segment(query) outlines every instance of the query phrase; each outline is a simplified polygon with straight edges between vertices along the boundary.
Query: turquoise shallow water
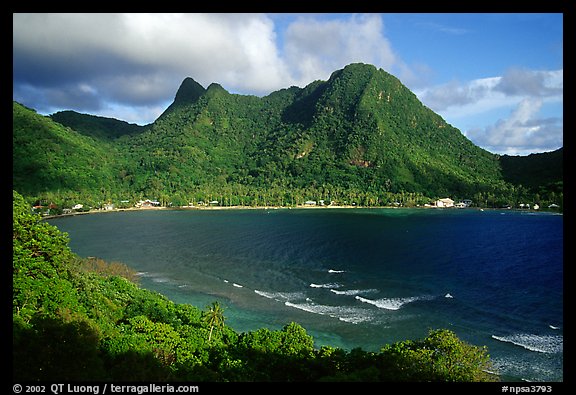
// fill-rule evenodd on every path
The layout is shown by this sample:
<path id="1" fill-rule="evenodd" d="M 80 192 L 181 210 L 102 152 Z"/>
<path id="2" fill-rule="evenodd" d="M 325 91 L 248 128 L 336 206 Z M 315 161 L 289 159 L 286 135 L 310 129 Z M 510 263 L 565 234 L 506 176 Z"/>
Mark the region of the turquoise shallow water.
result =
<path id="1" fill-rule="evenodd" d="M 377 350 L 385 343 L 426 336 L 430 329 L 449 328 L 465 340 L 477 345 L 486 345 L 500 373 L 512 380 L 563 381 L 563 216 L 546 213 L 503 211 L 408 209 L 306 209 L 280 210 L 172 210 L 125 212 L 60 218 L 49 221 L 70 234 L 70 247 L 81 256 L 94 256 L 124 262 L 140 272 L 142 286 L 161 292 L 176 302 L 192 304 L 202 308 L 217 299 L 224 305 L 227 323 L 240 332 L 266 327 L 279 328 L 291 321 L 299 322 L 315 338 L 316 344 Z"/>

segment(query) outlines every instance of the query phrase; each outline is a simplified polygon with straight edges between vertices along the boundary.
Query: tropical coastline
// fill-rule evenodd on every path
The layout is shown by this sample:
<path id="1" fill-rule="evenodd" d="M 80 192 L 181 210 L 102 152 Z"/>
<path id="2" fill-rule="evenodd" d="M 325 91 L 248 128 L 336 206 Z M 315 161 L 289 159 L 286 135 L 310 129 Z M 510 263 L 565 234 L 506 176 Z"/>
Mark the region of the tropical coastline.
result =
<path id="1" fill-rule="evenodd" d="M 97 216 L 53 221 L 70 235 L 72 248 L 82 256 L 97 256 L 106 260 L 124 262 L 139 273 L 142 286 L 160 293 L 179 303 L 193 303 L 200 308 L 214 299 L 225 305 L 229 325 L 243 333 L 263 327 L 280 330 L 287 319 L 299 322 L 321 345 L 334 345 L 348 349 L 358 347 L 377 352 L 381 345 L 400 339 L 423 337 L 425 328 L 447 327 L 473 344 L 487 344 L 500 371 L 516 380 L 556 380 L 561 377 L 555 362 L 561 355 L 563 325 L 557 304 L 555 272 L 562 259 L 555 248 L 558 229 L 548 233 L 546 238 L 529 236 L 542 230 L 540 225 L 558 223 L 562 217 L 543 212 L 524 213 L 517 210 L 475 210 L 404 208 L 393 210 L 320 210 L 287 208 L 283 210 L 212 209 L 200 210 L 163 210 L 162 215 L 155 215 L 153 210 L 134 210 L 133 215 Z M 518 286 L 501 287 L 504 280 L 514 279 Z M 527 269 L 519 273 L 513 269 L 520 262 Z M 525 308 L 536 302 L 544 308 L 536 310 Z M 514 229 L 521 229 L 525 237 L 514 237 Z M 536 269 L 538 274 L 538 283 L 530 276 Z M 530 371 L 530 365 L 540 366 L 541 371 Z M 494 253 L 502 258 L 496 262 L 492 259 Z M 546 244 L 546 254 L 537 246 Z M 555 277 L 554 284 L 542 285 Z M 424 250 L 427 259 L 420 259 Z"/>
<path id="2" fill-rule="evenodd" d="M 302 209 L 355 209 L 378 208 L 399 208 L 397 207 L 375 207 L 353 206 L 306 206 L 302 205 L 302 206 L 245 206 L 189 206 L 167 207 L 162 206 L 156 207 L 134 207 L 122 208 L 100 209 L 85 211 L 77 211 L 66 213 L 51 215 L 42 215 L 42 219 L 54 219 L 58 218 L 92 214 L 117 213 L 122 212 L 153 211 L 208 211 L 231 210 L 279 210 Z"/>
<path id="3" fill-rule="evenodd" d="M 413 209 L 459 210 L 462 208 L 450 207 L 439 207 L 431 205 L 407 206 L 371 206 L 349 205 L 323 205 L 325 206 L 316 205 L 278 206 L 226 206 L 206 205 L 204 206 L 187 206 L 167 207 L 163 206 L 149 207 L 134 207 L 120 208 L 100 209 L 85 211 L 75 211 L 66 213 L 51 215 L 42 215 L 42 219 L 51 219 L 90 214 L 96 214 L 126 212 L 149 211 L 208 211 L 231 210 L 341 210 L 347 210 L 388 209 L 392 210 Z M 526 208 L 516 208 L 468 207 L 465 209 L 483 211 L 485 210 L 531 212 L 551 212 L 562 214 L 564 212 L 549 208 L 540 208 L 536 209 Z"/>

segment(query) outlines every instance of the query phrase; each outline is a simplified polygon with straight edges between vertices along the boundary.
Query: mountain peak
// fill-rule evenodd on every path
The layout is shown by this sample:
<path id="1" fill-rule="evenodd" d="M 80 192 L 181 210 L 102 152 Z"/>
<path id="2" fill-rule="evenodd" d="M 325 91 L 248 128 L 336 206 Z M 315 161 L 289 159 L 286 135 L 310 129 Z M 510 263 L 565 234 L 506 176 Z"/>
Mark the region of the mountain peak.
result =
<path id="1" fill-rule="evenodd" d="M 213 95 L 223 93 L 228 93 L 228 91 L 219 84 L 217 83 L 211 83 L 206 90 L 206 93 Z"/>
<path id="2" fill-rule="evenodd" d="M 359 63 L 350 63 L 343 68 L 344 71 L 353 71 L 376 72 L 377 70 L 376 66 L 372 65 L 373 64 Z"/>
<path id="3" fill-rule="evenodd" d="M 339 78 L 343 76 L 356 75 L 371 75 L 379 70 L 374 66 L 370 64 L 358 63 L 352 63 L 347 65 L 343 68 L 335 71 L 330 75 L 329 81 Z"/>
<path id="4" fill-rule="evenodd" d="M 200 96 L 204 94 L 206 90 L 197 82 L 193 78 L 188 77 L 183 80 L 176 94 L 174 102 L 177 103 L 192 103 L 196 101 Z"/>

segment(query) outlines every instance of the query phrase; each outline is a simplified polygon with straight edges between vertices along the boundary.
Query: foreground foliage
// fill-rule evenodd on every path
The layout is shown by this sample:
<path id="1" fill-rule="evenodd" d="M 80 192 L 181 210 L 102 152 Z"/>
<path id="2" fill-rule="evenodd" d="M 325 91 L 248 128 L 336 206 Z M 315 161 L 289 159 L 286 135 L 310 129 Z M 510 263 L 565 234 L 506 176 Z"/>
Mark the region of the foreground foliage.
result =
<path id="1" fill-rule="evenodd" d="M 69 250 L 67 236 L 32 213 L 22 196 L 13 192 L 13 380 L 18 381 L 112 380 L 117 381 L 487 381 L 496 378 L 486 373 L 491 367 L 487 349 L 467 344 L 449 330 L 432 330 L 424 340 L 409 340 L 385 346 L 378 352 L 367 352 L 360 349 L 347 350 L 326 346 L 315 348 L 313 338 L 297 323 L 289 323 L 279 330 L 264 328 L 255 331 L 238 333 L 224 323 L 224 310 L 217 301 L 205 310 L 186 304 L 176 304 L 159 294 L 142 288 L 128 279 L 134 275 L 122 264 L 80 259 Z"/>

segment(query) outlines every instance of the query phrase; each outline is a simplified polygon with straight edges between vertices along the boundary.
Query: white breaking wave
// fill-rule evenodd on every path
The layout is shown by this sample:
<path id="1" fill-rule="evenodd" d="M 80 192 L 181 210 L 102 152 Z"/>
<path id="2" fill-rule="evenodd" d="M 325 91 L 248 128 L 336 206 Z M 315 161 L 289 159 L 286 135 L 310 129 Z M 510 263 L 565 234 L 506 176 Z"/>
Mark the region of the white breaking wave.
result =
<path id="1" fill-rule="evenodd" d="M 274 292 L 254 290 L 255 293 L 266 298 L 278 301 L 284 303 L 284 305 L 311 313 L 329 316 L 338 319 L 342 321 L 356 324 L 373 320 L 372 312 L 366 309 L 356 307 L 344 306 L 336 306 L 317 304 L 303 292 Z M 361 290 L 359 291 L 366 292 L 371 290 Z"/>
<path id="2" fill-rule="evenodd" d="M 376 289 L 357 289 L 345 290 L 339 291 L 341 290 L 330 289 L 331 292 L 338 295 L 344 295 L 353 296 L 362 294 L 373 293 L 379 291 Z"/>
<path id="3" fill-rule="evenodd" d="M 232 284 L 234 287 L 243 288 L 243 286 L 239 284 L 233 282 Z M 223 282 L 229 284 L 230 282 L 229 280 L 225 279 L 223 279 Z"/>
<path id="4" fill-rule="evenodd" d="M 360 296 L 355 296 L 355 299 L 359 300 L 365 303 L 371 304 L 379 308 L 390 310 L 398 310 L 406 304 L 419 300 L 429 300 L 433 298 L 429 296 L 413 297 L 399 298 L 386 298 L 374 300 L 372 299 L 364 298 Z"/>
<path id="5" fill-rule="evenodd" d="M 306 298 L 305 294 L 301 292 L 272 292 L 257 290 L 255 288 L 254 292 L 259 295 L 269 299 L 271 299 L 282 302 L 291 301 L 302 300 Z"/>
<path id="6" fill-rule="evenodd" d="M 543 353 L 559 353 L 563 352 L 563 336 L 555 335 L 546 335 L 524 334 L 512 334 L 514 335 L 501 336 L 491 335 L 492 338 L 499 341 L 511 343 L 531 351 Z"/>
<path id="7" fill-rule="evenodd" d="M 159 283 L 166 283 L 170 282 L 170 279 L 165 277 L 152 277 L 152 281 Z"/>
<path id="8" fill-rule="evenodd" d="M 343 285 L 337 283 L 333 283 L 319 284 L 311 283 L 309 286 L 313 288 L 339 288 Z"/>
<path id="9" fill-rule="evenodd" d="M 316 314 L 325 315 L 338 319 L 342 321 L 356 324 L 363 322 L 371 321 L 372 317 L 368 311 L 362 309 L 350 307 L 322 305 L 311 302 L 305 303 L 295 303 L 287 301 L 283 304 L 287 306 L 299 309 L 308 312 Z"/>
<path id="10" fill-rule="evenodd" d="M 343 273 L 346 271 L 342 270 L 338 270 L 330 269 L 329 268 L 328 273 Z"/>

